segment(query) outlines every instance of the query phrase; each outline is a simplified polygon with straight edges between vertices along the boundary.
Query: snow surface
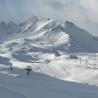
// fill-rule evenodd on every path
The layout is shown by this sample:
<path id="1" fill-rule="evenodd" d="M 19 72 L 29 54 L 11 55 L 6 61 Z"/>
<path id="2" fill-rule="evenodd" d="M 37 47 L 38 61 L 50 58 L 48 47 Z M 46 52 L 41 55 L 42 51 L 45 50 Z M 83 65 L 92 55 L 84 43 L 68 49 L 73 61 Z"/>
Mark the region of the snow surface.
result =
<path id="1" fill-rule="evenodd" d="M 31 97 L 38 98 L 67 98 L 65 97 L 70 98 L 97 98 L 98 96 L 98 92 L 97 94 L 98 87 L 85 85 L 73 83 L 74 82 L 65 82 L 48 76 L 33 72 L 31 72 L 29 76 L 26 76 L 26 74 L 25 70 L 21 70 L 16 68 L 15 67 L 13 71 L 8 70 L 10 69 L 4 68 L 6 69 L 1 69 L 0 72 L 3 70 L 4 71 L 9 73 L 11 74 L 8 74 L 0 73 L 0 94 L 0 98 L 33 98 Z M 17 76 L 14 76 L 14 74 L 17 74 Z"/>

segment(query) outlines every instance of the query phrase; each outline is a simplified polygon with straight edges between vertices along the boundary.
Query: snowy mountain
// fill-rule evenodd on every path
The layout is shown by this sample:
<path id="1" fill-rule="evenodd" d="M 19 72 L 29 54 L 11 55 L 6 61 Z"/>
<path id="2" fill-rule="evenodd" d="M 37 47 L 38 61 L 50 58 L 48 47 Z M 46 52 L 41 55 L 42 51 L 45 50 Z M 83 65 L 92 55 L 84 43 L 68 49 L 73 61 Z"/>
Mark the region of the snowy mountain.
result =
<path id="1" fill-rule="evenodd" d="M 23 23 L 16 25 L 15 23 L 11 22 L 7 24 L 3 22 L 0 25 L 0 35 L 2 35 L 0 39 L 0 42 L 9 41 L 16 39 L 26 38 L 29 39 L 26 37 L 32 37 L 31 39 L 36 43 L 39 45 L 40 44 L 44 47 L 45 45 L 49 47 L 49 46 L 53 46 L 51 47 L 54 48 L 54 50 L 52 49 L 54 51 L 59 51 L 76 52 L 90 52 L 94 53 L 98 52 L 98 40 L 95 39 L 97 38 L 91 35 L 91 34 L 75 25 L 74 23 L 67 21 L 63 23 L 65 25 L 62 25 L 61 21 L 57 20 L 45 19 L 39 19 L 35 16 L 33 16 Z"/>
<path id="2" fill-rule="evenodd" d="M 71 98 L 97 98 L 98 96 L 97 92 L 98 88 L 98 53 L 97 55 L 98 47 L 98 42 L 97 37 L 94 37 L 91 35 L 86 31 L 80 28 L 73 23 L 68 21 L 62 24 L 62 22 L 58 20 L 46 19 L 39 19 L 35 16 L 34 16 L 24 22 L 18 25 L 12 22 L 6 23 L 2 22 L 0 25 L 0 43 L 0 94 L 0 98 L 6 98 L 6 96 L 9 98 L 33 98 L 31 97 L 40 98 L 66 98 L 64 97 Z M 30 76 L 27 76 L 26 70 L 25 70 L 29 65 L 33 71 L 30 72 Z M 13 70 L 11 70 L 10 71 L 11 65 Z M 71 58 L 72 56 L 77 58 Z M 91 85 L 95 85 L 96 86 L 91 86 Z M 72 83 L 75 82 L 77 83 Z M 78 84 L 81 83 L 83 84 Z"/>
<path id="3" fill-rule="evenodd" d="M 71 43 L 70 48 L 70 50 L 68 51 L 75 52 L 96 52 L 94 53 L 98 52 L 98 40 L 96 40 L 96 38 L 91 35 L 91 34 L 84 30 L 75 25 L 74 23 L 67 21 L 65 24 L 64 31 L 65 31 L 69 34 L 70 40 L 70 45 Z"/>
<path id="4" fill-rule="evenodd" d="M 18 33 L 23 33 L 28 32 L 32 31 L 31 32 L 36 28 L 37 21 L 38 23 L 38 18 L 36 16 L 32 16 L 34 17 L 31 17 L 23 23 L 20 23 L 19 25 L 20 29 L 19 29 Z"/>

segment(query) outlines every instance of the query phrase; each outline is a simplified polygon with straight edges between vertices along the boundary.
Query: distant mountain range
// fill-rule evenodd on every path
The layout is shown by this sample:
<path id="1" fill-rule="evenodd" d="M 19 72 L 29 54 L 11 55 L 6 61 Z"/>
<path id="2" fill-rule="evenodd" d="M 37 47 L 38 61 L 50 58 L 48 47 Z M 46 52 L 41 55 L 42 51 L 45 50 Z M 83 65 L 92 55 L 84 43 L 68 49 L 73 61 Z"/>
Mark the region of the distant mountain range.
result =
<path id="1" fill-rule="evenodd" d="M 52 52 L 57 51 L 77 52 L 90 52 L 95 53 L 93 52 L 98 52 L 98 38 L 96 37 L 95 37 L 88 32 L 75 25 L 75 24 L 69 21 L 63 22 L 62 24 L 62 22 L 58 20 L 54 20 L 47 18 L 49 19 L 40 19 L 35 16 L 34 16 L 30 18 L 23 23 L 21 23 L 18 25 L 13 22 L 5 23 L 4 22 L 0 23 L 0 41 L 1 43 L 8 42 L 14 42 L 18 43 L 19 40 L 23 40 L 21 41 L 29 44 L 32 43 L 32 45 L 35 45 L 39 47 L 39 48 L 43 48 Z M 23 41 L 24 40 L 26 41 Z"/>

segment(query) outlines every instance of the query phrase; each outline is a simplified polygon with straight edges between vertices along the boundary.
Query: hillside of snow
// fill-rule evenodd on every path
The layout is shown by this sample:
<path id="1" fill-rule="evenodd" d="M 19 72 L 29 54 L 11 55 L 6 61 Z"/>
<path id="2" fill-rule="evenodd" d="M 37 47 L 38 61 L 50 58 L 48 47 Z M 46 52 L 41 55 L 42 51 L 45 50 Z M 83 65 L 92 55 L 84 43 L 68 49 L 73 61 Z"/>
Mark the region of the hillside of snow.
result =
<path id="1" fill-rule="evenodd" d="M 65 23 L 64 30 L 64 31 L 68 33 L 70 37 L 70 42 L 71 46 L 70 44 L 70 50 L 68 51 L 75 52 L 90 52 L 94 53 L 98 52 L 98 40 L 96 40 L 96 38 L 86 31 L 75 25 L 74 23 L 68 21 Z"/>
<path id="2" fill-rule="evenodd" d="M 5 68 L 2 68 L 0 65 L 0 98 L 33 98 L 31 97 L 38 98 L 67 98 L 65 97 L 70 98 L 97 98 L 98 96 L 98 92 L 97 94 L 98 88 L 98 87 L 85 85 L 73 83 L 74 82 L 66 82 L 59 80 L 55 78 L 52 78 L 48 76 L 33 72 L 32 73 L 31 71 L 29 76 L 27 76 L 25 70 L 21 70 L 16 68 L 15 67 L 13 71 L 10 71 L 7 67 L 6 65 Z"/>
<path id="3" fill-rule="evenodd" d="M 34 39 L 31 37 L 30 37 L 26 39 L 19 39 L 15 41 L 15 40 L 9 42 L 3 43 L 5 44 L 0 44 L 0 64 L 2 64 L 2 66 L 8 65 L 8 67 L 10 67 L 12 63 L 13 67 L 17 67 L 23 69 L 24 69 L 28 66 L 31 66 L 34 72 L 39 72 L 43 74 L 49 75 L 50 76 L 55 77 L 62 80 L 68 81 L 72 81 L 80 83 L 87 83 L 90 85 L 98 85 L 98 54 L 96 53 L 69 53 L 62 51 L 62 49 L 58 46 L 64 44 L 60 39 L 60 42 L 57 44 L 56 42 L 55 46 L 57 47 L 52 46 L 51 43 L 47 43 L 49 42 L 45 40 L 43 40 L 44 44 L 40 43 L 40 36 L 37 36 L 39 40 L 38 39 L 37 41 L 35 36 Z M 74 55 L 78 58 L 72 58 L 69 56 Z M 68 37 L 66 33 L 65 35 L 66 39 Z M 60 38 L 58 37 L 53 37 L 56 38 Z M 54 50 L 54 49 L 56 49 L 55 53 Z M 48 38 L 47 36 L 47 40 L 49 40 Z M 66 44 L 68 43 L 66 40 Z"/>

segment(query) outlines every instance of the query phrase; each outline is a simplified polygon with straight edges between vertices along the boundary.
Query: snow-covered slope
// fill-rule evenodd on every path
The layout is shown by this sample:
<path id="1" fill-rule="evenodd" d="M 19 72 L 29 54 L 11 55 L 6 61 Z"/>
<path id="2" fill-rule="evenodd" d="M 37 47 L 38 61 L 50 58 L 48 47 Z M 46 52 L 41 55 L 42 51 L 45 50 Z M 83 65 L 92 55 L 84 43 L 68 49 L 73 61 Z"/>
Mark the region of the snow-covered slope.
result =
<path id="1" fill-rule="evenodd" d="M 0 98 L 98 98 L 98 95 L 97 90 L 98 92 L 98 87 L 85 85 L 73 83 L 74 82 L 66 82 L 53 78 L 52 78 L 48 76 L 33 72 L 31 72 L 29 76 L 26 76 L 26 74 L 25 70 L 23 70 L 17 69 L 17 68 L 12 71 L 11 71 L 6 67 L 2 69 L 0 66 Z"/>
<path id="2" fill-rule="evenodd" d="M 94 53 L 98 52 L 98 40 L 97 40 L 90 34 L 86 31 L 80 28 L 73 23 L 68 21 L 65 23 L 64 30 L 65 31 L 69 34 L 70 38 L 70 47 L 69 51 L 74 52 L 96 52 Z"/>
<path id="3" fill-rule="evenodd" d="M 52 46 L 47 42 L 43 40 L 44 43 L 43 44 L 41 43 L 40 45 L 40 37 L 39 35 L 39 40 L 34 39 L 31 37 L 30 37 L 27 39 L 20 39 L 16 41 L 14 41 L 6 42 L 5 44 L 1 44 L 0 53 L 0 64 L 3 64 L 3 66 L 7 65 L 10 67 L 11 64 L 16 67 L 24 69 L 27 66 L 31 66 L 33 70 L 33 71 L 38 72 L 49 75 L 53 77 L 55 77 L 62 80 L 68 81 L 72 81 L 82 83 L 86 83 L 96 85 L 98 85 L 98 64 L 97 59 L 98 61 L 98 55 L 96 54 L 78 54 L 80 53 L 74 54 L 68 54 L 60 49 L 59 50 L 58 46 L 64 44 L 62 43 L 56 45 L 54 45 L 58 48 L 54 48 L 57 50 L 54 52 L 53 51 Z M 77 60 L 73 59 L 70 58 L 70 55 L 75 55 L 79 58 Z M 65 36 L 66 38 L 66 33 Z"/>

